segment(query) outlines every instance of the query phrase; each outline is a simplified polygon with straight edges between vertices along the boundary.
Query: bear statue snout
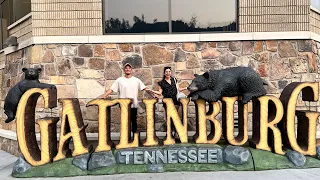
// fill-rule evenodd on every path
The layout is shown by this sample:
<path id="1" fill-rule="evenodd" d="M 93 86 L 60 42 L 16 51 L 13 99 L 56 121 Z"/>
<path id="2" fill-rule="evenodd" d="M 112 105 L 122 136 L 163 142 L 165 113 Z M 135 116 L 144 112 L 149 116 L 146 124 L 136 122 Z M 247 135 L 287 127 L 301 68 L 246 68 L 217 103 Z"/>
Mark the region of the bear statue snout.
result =
<path id="1" fill-rule="evenodd" d="M 192 93 L 193 92 L 198 91 L 198 90 L 197 86 L 193 83 L 192 83 L 187 87 L 188 91 Z"/>

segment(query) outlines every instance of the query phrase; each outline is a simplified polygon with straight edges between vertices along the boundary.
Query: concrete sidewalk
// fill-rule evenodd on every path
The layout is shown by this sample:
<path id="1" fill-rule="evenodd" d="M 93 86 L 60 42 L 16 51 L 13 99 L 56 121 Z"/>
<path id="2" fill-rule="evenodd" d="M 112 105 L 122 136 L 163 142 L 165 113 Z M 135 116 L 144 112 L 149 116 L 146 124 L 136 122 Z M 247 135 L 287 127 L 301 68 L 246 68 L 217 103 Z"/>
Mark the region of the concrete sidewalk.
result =
<path id="1" fill-rule="evenodd" d="M 161 173 L 147 173 L 125 174 L 114 175 L 94 176 L 84 176 L 61 178 L 45 178 L 45 179 L 56 180 L 60 179 L 77 180 L 98 180 L 102 179 L 119 180 L 117 179 L 126 180 L 148 180 L 152 179 L 163 180 L 192 180 L 196 179 L 207 180 L 212 180 L 216 179 L 223 180 L 281 180 L 285 179 L 296 180 L 320 180 L 320 168 L 315 168 L 313 169 L 291 169 L 281 170 L 259 171 L 232 171 L 210 172 L 183 172 Z M 13 164 L 16 161 L 17 157 L 0 150 L 0 180 L 6 180 L 19 179 L 11 177 L 11 175 Z M 23 178 L 23 180 L 37 180 L 44 179 L 43 177 L 39 178 Z"/>

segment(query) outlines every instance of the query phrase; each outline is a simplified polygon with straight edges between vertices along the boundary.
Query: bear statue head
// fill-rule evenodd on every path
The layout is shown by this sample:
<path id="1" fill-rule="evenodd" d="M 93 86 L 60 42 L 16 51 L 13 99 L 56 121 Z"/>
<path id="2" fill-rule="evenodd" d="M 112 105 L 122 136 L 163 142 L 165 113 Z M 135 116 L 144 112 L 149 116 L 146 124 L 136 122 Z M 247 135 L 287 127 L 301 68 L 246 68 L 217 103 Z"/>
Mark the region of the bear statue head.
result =
<path id="1" fill-rule="evenodd" d="M 23 68 L 22 71 L 23 71 L 25 75 L 25 79 L 31 80 L 35 80 L 39 79 L 39 76 L 42 70 L 41 68 Z"/>
<path id="2" fill-rule="evenodd" d="M 189 85 L 187 89 L 192 93 L 198 91 L 206 90 L 208 88 L 209 84 L 209 76 L 208 72 L 206 72 L 202 75 L 194 74 L 195 78 L 193 79 L 191 84 Z"/>

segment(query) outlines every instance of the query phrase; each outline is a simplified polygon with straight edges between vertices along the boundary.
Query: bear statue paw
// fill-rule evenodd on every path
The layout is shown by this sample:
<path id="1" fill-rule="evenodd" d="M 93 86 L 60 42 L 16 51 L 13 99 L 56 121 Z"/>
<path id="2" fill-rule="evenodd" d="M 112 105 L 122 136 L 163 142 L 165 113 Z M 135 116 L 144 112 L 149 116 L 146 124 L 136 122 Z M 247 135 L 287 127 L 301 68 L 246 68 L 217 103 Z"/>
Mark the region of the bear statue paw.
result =
<path id="1" fill-rule="evenodd" d="M 8 117 L 5 121 L 5 123 L 8 123 L 14 120 L 14 117 Z"/>

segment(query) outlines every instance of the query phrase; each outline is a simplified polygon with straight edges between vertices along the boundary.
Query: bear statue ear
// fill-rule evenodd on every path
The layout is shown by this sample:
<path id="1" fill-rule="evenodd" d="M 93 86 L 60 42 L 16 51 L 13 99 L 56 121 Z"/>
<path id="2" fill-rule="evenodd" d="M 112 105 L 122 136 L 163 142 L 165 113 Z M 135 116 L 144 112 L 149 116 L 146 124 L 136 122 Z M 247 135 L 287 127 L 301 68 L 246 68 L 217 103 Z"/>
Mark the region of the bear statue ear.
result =
<path id="1" fill-rule="evenodd" d="M 206 71 L 203 75 L 204 77 L 208 79 L 209 77 L 209 73 L 207 72 Z"/>
<path id="2" fill-rule="evenodd" d="M 28 68 L 22 68 L 22 70 L 24 73 L 27 69 Z"/>
<path id="3" fill-rule="evenodd" d="M 41 68 L 37 68 L 38 73 L 39 73 L 43 70 Z"/>

